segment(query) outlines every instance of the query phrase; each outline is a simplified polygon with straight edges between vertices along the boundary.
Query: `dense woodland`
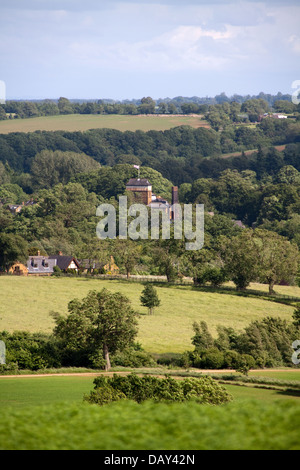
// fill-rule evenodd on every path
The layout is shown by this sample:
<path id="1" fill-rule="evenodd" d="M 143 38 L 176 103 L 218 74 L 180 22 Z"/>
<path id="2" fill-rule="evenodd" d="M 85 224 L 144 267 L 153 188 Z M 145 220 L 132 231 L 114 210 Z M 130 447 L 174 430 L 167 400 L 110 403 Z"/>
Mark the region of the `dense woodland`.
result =
<path id="1" fill-rule="evenodd" d="M 83 259 L 108 259 L 112 253 L 123 273 L 167 274 L 168 281 L 179 275 L 190 275 L 198 282 L 204 282 L 203 267 L 222 269 L 229 263 L 225 245 L 243 232 L 252 234 L 254 228 L 261 240 L 263 236 L 261 230 L 283 237 L 296 248 L 300 248 L 300 136 L 299 107 L 282 97 L 265 100 L 260 97 L 246 99 L 242 102 L 230 101 L 220 94 L 219 102 L 212 104 L 185 102 L 186 105 L 206 106 L 205 117 L 212 127 L 195 129 L 188 126 L 177 127 L 166 131 L 119 131 L 111 129 L 100 129 L 83 132 L 41 131 L 30 133 L 13 133 L 0 135 L 0 191 L 1 243 L 3 255 L 0 260 L 3 271 L 17 258 L 22 259 L 38 250 L 46 254 L 61 252 Z M 170 200 L 172 185 L 178 185 L 180 203 L 204 204 L 206 212 L 204 250 L 199 254 L 188 257 L 178 240 L 174 243 L 163 241 L 125 243 L 110 240 L 100 241 L 95 236 L 97 206 L 106 200 L 118 206 L 118 197 L 125 193 L 125 186 L 129 178 L 137 176 L 137 171 L 132 165 L 141 165 L 141 177 L 147 177 L 153 186 L 153 192 Z M 267 114 L 276 111 L 288 113 L 287 119 L 276 119 Z M 231 268 L 218 277 L 217 283 L 234 276 Z M 21 213 L 13 213 L 8 208 L 9 204 L 23 204 Z M 284 273 L 282 281 L 291 282 L 294 275 L 294 266 L 290 273 Z M 249 279 L 264 278 L 258 270 L 254 270 Z M 246 281 L 239 284 L 241 288 L 248 286 Z M 254 122 L 263 112 L 264 118 Z M 6 105 L 7 113 L 13 102 Z"/>

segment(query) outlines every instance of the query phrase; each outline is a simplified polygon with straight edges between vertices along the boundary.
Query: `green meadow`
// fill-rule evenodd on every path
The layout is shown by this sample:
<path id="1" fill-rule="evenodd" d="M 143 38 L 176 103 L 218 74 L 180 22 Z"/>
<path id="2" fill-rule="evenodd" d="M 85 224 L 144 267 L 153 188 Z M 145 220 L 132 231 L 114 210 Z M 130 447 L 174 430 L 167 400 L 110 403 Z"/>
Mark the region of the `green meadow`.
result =
<path id="1" fill-rule="evenodd" d="M 204 292 L 188 285 L 184 286 L 169 286 L 161 284 L 156 286 L 161 303 L 159 307 L 155 309 L 154 315 L 148 315 L 146 307 L 141 306 L 140 297 L 143 287 L 143 283 L 118 280 L 93 279 L 81 277 L 77 278 L 69 277 L 20 277 L 0 276 L 0 330 L 14 331 L 19 330 L 50 333 L 54 327 L 54 321 L 49 312 L 54 311 L 62 314 L 67 313 L 68 302 L 75 298 L 82 299 L 91 290 L 100 290 L 105 287 L 113 292 L 119 291 L 126 295 L 130 300 L 134 309 L 140 314 L 138 321 L 139 325 L 137 340 L 148 353 L 180 353 L 192 348 L 191 339 L 193 335 L 193 322 L 205 320 L 212 334 L 216 335 L 216 329 L 218 325 L 230 327 L 240 331 L 252 321 L 268 316 L 280 317 L 290 321 L 295 307 L 275 302 L 268 301 L 258 297 L 244 297 L 229 293 Z M 282 285 L 279 292 L 300 297 L 300 288 L 294 287 L 285 289 Z M 255 285 L 255 290 L 260 286 Z"/>
<path id="2" fill-rule="evenodd" d="M 6 120 L 0 121 L 0 134 L 5 134 L 13 132 L 33 132 L 38 130 L 45 131 L 60 131 L 60 130 L 73 132 L 78 131 L 85 131 L 91 129 L 109 128 L 124 131 L 133 131 L 140 130 L 144 131 L 155 130 L 159 130 L 164 131 L 176 126 L 188 125 L 192 127 L 209 127 L 208 123 L 200 118 L 202 116 L 176 115 L 95 115 L 72 114 L 68 115 L 46 116 L 31 118 Z"/>
<path id="3" fill-rule="evenodd" d="M 281 368 L 283 370 L 251 370 L 248 377 L 255 382 L 222 383 L 232 396 L 232 402 L 219 406 L 200 405 L 194 402 L 169 404 L 147 402 L 140 404 L 130 401 L 122 401 L 103 406 L 88 404 L 82 400 L 93 388 L 93 381 L 98 372 L 63 375 L 36 374 L 29 377 L 25 375 L 0 377 L 0 450 L 131 450 L 256 450 L 295 450 L 300 448 L 299 423 L 300 414 L 299 397 L 300 369 Z M 214 334 L 219 323 L 241 329 L 251 321 L 270 314 L 291 320 L 294 307 L 265 300 L 258 297 L 242 297 L 229 293 L 204 292 L 189 286 L 169 286 L 161 284 L 156 286 L 161 303 L 152 316 L 148 315 L 146 308 L 141 306 L 139 298 L 143 288 L 143 283 L 126 281 L 65 277 L 35 278 L 1 276 L 0 281 L 0 330 L 19 330 L 51 332 L 54 326 L 50 311 L 67 312 L 68 302 L 74 298 L 83 298 L 89 290 L 106 288 L 112 291 L 120 291 L 128 296 L 134 308 L 140 313 L 138 340 L 146 350 L 153 353 L 182 352 L 191 348 L 192 325 L 193 321 L 205 320 Z M 299 287 L 278 287 L 281 295 L 300 296 Z M 169 369 L 161 368 L 150 372 L 158 374 L 170 373 Z M 265 292 L 266 286 L 252 285 L 253 289 Z M 218 371 L 219 378 L 226 371 Z M 127 373 L 121 367 L 120 372 Z"/>

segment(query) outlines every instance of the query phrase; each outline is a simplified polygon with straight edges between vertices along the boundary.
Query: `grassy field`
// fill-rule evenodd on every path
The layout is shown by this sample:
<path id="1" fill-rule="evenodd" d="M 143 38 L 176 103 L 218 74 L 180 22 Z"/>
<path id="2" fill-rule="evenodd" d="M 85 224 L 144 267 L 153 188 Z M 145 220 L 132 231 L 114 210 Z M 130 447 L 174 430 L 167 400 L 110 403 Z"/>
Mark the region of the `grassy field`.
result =
<path id="1" fill-rule="evenodd" d="M 300 409 L 295 397 L 280 396 L 276 391 L 228 385 L 227 389 L 233 396 L 232 402 L 221 406 L 198 405 L 194 403 L 154 404 L 148 401 L 140 405 L 129 401 L 115 403 L 102 407 L 83 403 L 83 396 L 93 388 L 91 377 L 44 377 L 31 378 L 0 378 L 0 416 L 1 450 L 98 450 L 142 450 L 179 449 L 183 450 L 220 449 L 271 449 L 280 450 L 299 449 L 299 429 Z"/>
<path id="2" fill-rule="evenodd" d="M 139 330 L 137 338 L 145 350 L 151 353 L 180 353 L 192 348 L 191 339 L 193 332 L 192 326 L 194 321 L 206 321 L 212 334 L 216 335 L 216 326 L 222 325 L 241 330 L 252 321 L 267 316 L 279 316 L 290 321 L 294 307 L 260 299 L 240 297 L 233 294 L 222 294 L 198 291 L 191 286 L 157 286 L 158 295 L 161 301 L 160 307 L 156 309 L 154 315 L 147 315 L 147 309 L 140 304 L 140 296 L 143 289 L 143 284 L 118 280 L 108 280 L 77 278 L 65 278 L 19 277 L 1 276 L 0 281 L 0 330 L 6 330 L 11 332 L 17 330 L 36 331 L 49 333 L 53 330 L 54 322 L 50 315 L 51 311 L 67 313 L 67 306 L 69 301 L 75 298 L 82 299 L 91 290 L 100 290 L 104 287 L 113 292 L 120 291 L 131 300 L 133 308 L 140 313 L 139 322 Z M 300 288 L 285 288 L 281 286 L 279 291 L 300 297 Z"/>
<path id="3" fill-rule="evenodd" d="M 202 120 L 201 116 L 169 115 L 85 115 L 75 114 L 71 115 L 45 116 L 32 118 L 8 120 L 0 121 L 0 134 L 5 134 L 13 132 L 33 132 L 38 130 L 51 131 L 56 131 L 61 130 L 73 132 L 74 131 L 85 131 L 90 129 L 111 128 L 123 131 L 133 131 L 140 130 L 144 131 L 155 130 L 167 130 L 173 127 L 184 125 L 188 125 L 195 128 L 200 127 L 209 127 L 207 122 Z"/>
<path id="4" fill-rule="evenodd" d="M 130 401 L 115 403 L 102 407 L 83 403 L 83 397 L 93 389 L 94 375 L 44 376 L 0 377 L 0 450 L 149 450 L 254 449 L 279 450 L 300 449 L 299 426 L 300 413 L 298 392 L 292 388 L 288 391 L 284 386 L 269 386 L 252 384 L 236 385 L 232 382 L 223 385 L 233 397 L 232 402 L 221 406 L 210 406 L 193 403 L 156 404 L 147 402 L 140 405 Z M 99 290 L 104 287 L 114 292 L 119 291 L 129 296 L 134 308 L 140 312 L 138 340 L 148 352 L 181 352 L 191 347 L 192 322 L 204 319 L 214 333 L 218 323 L 241 329 L 254 319 L 269 315 L 290 319 L 293 307 L 256 298 L 239 297 L 232 294 L 221 294 L 197 291 L 190 286 L 156 286 L 162 303 L 153 316 L 149 316 L 139 300 L 143 285 L 137 282 L 115 281 L 79 278 L 34 278 L 1 276 L 0 281 L 0 330 L 22 330 L 51 332 L 53 325 L 50 310 L 66 313 L 68 301 L 76 297 L 81 299 L 92 289 Z M 300 381 L 300 370 L 286 368 L 281 370 L 250 371 L 249 378 L 262 377 L 292 382 Z M 300 296 L 300 288 L 279 288 L 281 294 Z M 253 285 L 253 289 L 265 291 L 265 286 Z M 159 373 L 170 371 L 166 369 Z"/>
<path id="5" fill-rule="evenodd" d="M 23 409 L 23 408 L 58 404 L 62 402 L 81 404 L 84 395 L 89 393 L 93 388 L 93 381 L 96 375 L 100 375 L 95 372 L 95 374 L 81 374 L 59 375 L 53 376 L 49 375 L 25 377 L 21 375 L 17 377 L 12 377 L 8 376 L 0 377 L 0 414 L 5 408 Z M 241 403 L 245 400 L 256 400 L 270 403 L 275 401 L 290 400 L 297 402 L 299 405 L 299 396 L 287 393 L 283 394 L 280 390 L 229 384 L 222 384 L 229 392 L 232 396 L 234 401 Z M 300 370 L 283 371 L 275 370 L 250 371 L 249 377 L 262 377 L 283 380 L 283 376 L 288 381 L 300 382 Z M 217 374 L 223 375 L 227 371 L 221 371 Z"/>

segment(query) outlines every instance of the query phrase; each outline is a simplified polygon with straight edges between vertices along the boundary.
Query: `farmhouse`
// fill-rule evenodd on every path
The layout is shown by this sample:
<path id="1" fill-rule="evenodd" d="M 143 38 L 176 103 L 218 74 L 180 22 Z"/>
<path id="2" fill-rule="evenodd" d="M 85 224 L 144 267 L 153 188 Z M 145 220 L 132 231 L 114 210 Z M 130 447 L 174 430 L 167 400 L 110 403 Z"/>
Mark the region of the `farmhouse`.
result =
<path id="1" fill-rule="evenodd" d="M 60 254 L 56 255 L 45 256 L 41 256 L 39 252 L 37 256 L 31 256 L 27 261 L 27 265 L 28 275 L 51 275 L 54 271 L 54 267 L 57 266 L 63 271 L 65 272 L 69 269 L 79 270 L 79 263 L 74 257 L 70 256 L 63 256 L 60 251 Z"/>

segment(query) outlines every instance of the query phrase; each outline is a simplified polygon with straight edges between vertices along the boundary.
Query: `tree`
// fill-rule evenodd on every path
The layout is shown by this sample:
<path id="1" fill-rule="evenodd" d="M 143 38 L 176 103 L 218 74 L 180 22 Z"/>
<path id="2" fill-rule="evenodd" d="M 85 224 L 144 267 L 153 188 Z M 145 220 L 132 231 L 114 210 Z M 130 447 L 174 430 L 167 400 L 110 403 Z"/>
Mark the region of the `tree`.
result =
<path id="1" fill-rule="evenodd" d="M 113 251 L 116 256 L 118 260 L 117 265 L 119 263 L 124 266 L 126 273 L 127 278 L 129 279 L 130 275 L 134 269 L 140 257 L 140 249 L 137 243 L 131 240 L 122 240 L 118 239 L 113 247 Z"/>
<path id="2" fill-rule="evenodd" d="M 260 278 L 263 282 L 267 282 L 269 286 L 269 295 L 275 294 L 274 287 L 275 284 L 281 281 L 291 281 L 295 278 L 298 269 L 299 255 L 299 251 L 296 245 L 292 244 L 289 240 L 273 232 L 267 230 L 255 229 L 254 235 L 258 249 L 260 269 Z"/>
<path id="3" fill-rule="evenodd" d="M 215 345 L 214 344 L 213 338 L 208 329 L 207 323 L 204 321 L 200 321 L 199 324 L 196 322 L 193 323 L 193 329 L 195 334 L 192 338 L 192 343 L 198 351 L 199 350 L 203 350 L 211 348 Z"/>
<path id="4" fill-rule="evenodd" d="M 300 303 L 297 303 L 295 307 L 296 307 L 294 311 L 292 316 L 293 318 L 293 323 L 295 326 L 299 328 L 300 326 Z"/>
<path id="5" fill-rule="evenodd" d="M 138 108 L 138 111 L 142 114 L 151 114 L 155 113 L 155 101 L 150 97 L 145 97 L 141 99 L 141 104 Z"/>
<path id="6" fill-rule="evenodd" d="M 64 97 L 60 97 L 58 101 L 58 106 L 60 114 L 71 114 L 74 112 L 73 109 L 72 103 L 66 98 Z"/>
<path id="7" fill-rule="evenodd" d="M 253 281 L 258 280 L 259 270 L 259 254 L 258 247 L 254 239 L 254 231 L 251 229 L 244 229 L 240 234 L 228 240 L 222 248 L 222 254 L 225 265 L 226 272 L 235 284 L 238 290 L 245 290 L 252 280 Z"/>
<path id="8" fill-rule="evenodd" d="M 148 312 L 149 314 L 153 314 L 154 310 L 154 308 L 159 306 L 160 305 L 160 301 L 158 297 L 156 289 L 150 284 L 147 284 L 143 290 L 142 294 L 140 298 L 142 305 L 148 308 Z"/>
<path id="9" fill-rule="evenodd" d="M 56 322 L 56 326 L 54 330 L 54 335 L 61 340 L 61 346 L 67 354 L 78 353 L 95 366 L 102 364 L 101 355 L 105 361 L 105 370 L 110 370 L 110 354 L 118 350 L 121 351 L 132 343 L 137 333 L 137 313 L 132 308 L 129 299 L 119 292 L 111 293 L 107 289 L 103 288 L 100 292 L 90 291 L 86 297 L 81 301 L 75 299 L 69 302 L 68 309 L 69 314 L 66 318 L 56 313 L 51 313 Z"/>
<path id="10" fill-rule="evenodd" d="M 9 234 L 5 233 L 0 233 L 0 266 L 3 270 L 8 271 L 11 266 L 17 261 L 22 262 L 26 262 L 28 255 L 28 247 L 27 243 L 23 238 L 18 235 Z"/>

